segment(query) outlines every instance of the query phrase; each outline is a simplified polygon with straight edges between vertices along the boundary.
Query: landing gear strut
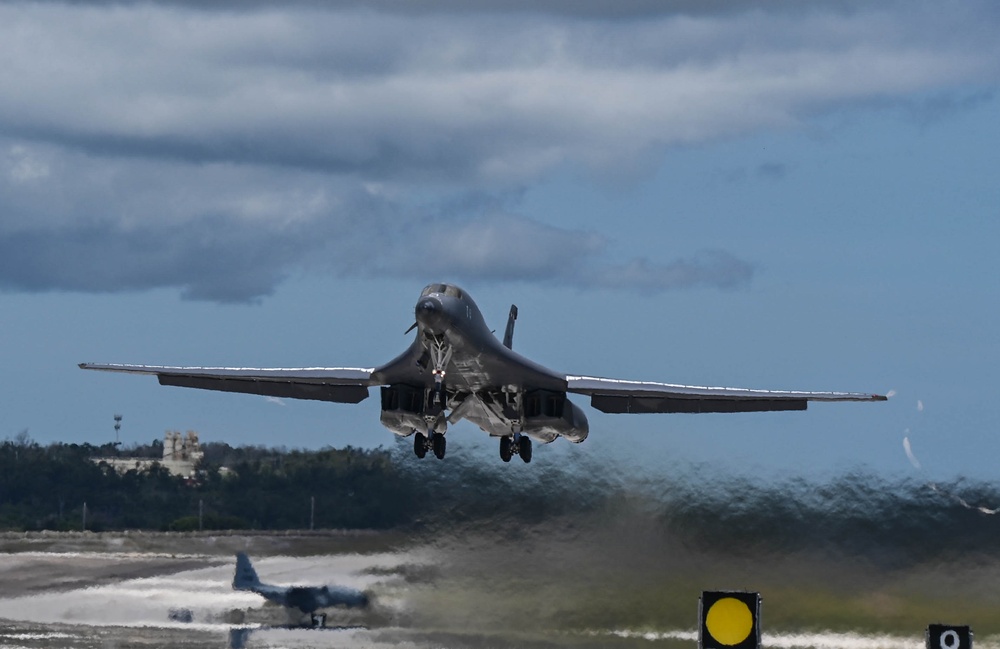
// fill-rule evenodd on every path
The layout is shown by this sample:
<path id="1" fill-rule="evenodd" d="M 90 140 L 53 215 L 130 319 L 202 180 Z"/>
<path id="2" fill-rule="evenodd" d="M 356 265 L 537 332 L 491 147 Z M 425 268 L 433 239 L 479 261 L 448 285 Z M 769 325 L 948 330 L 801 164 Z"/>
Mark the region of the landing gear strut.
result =
<path id="1" fill-rule="evenodd" d="M 453 353 L 453 347 L 442 337 L 436 337 L 431 340 L 427 350 L 434 365 L 432 372 L 434 384 L 433 396 L 431 400 L 431 407 L 445 409 L 447 400 L 447 395 L 444 387 L 447 367 Z"/>
<path id="2" fill-rule="evenodd" d="M 500 458 L 505 462 L 509 462 L 515 454 L 520 456 L 523 462 L 528 463 L 531 461 L 532 453 L 532 446 L 530 438 L 520 433 L 500 437 Z"/>
<path id="3" fill-rule="evenodd" d="M 439 459 L 444 459 L 446 452 L 446 439 L 443 433 L 438 431 L 446 426 L 444 412 L 447 408 L 448 397 L 445 385 L 446 369 L 454 350 L 443 336 L 434 336 L 427 341 L 426 352 L 434 366 L 432 373 L 434 383 L 433 388 L 426 396 L 424 415 L 428 430 L 426 435 L 420 432 L 415 432 L 414 451 L 419 458 L 425 457 L 428 449 Z M 424 367 L 424 356 L 418 364 Z"/>

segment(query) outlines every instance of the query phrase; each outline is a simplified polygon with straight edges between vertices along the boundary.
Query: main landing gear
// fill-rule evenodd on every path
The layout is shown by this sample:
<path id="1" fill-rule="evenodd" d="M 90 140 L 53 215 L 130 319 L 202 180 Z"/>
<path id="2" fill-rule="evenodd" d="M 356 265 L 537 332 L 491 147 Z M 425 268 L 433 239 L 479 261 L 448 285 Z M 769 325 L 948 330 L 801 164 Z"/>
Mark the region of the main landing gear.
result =
<path id="1" fill-rule="evenodd" d="M 531 461 L 532 453 L 532 446 L 530 438 L 520 433 L 515 433 L 511 435 L 500 437 L 500 457 L 505 462 L 509 462 L 515 454 L 519 455 L 523 462 L 528 463 Z"/>
<path id="2" fill-rule="evenodd" d="M 432 373 L 434 384 L 433 390 L 426 397 L 428 401 L 425 405 L 424 416 L 428 430 L 427 435 L 417 430 L 414 434 L 414 453 L 419 458 L 424 458 L 429 449 L 439 459 L 444 459 L 446 452 L 446 437 L 435 429 L 444 427 L 443 414 L 447 407 L 448 396 L 445 386 L 446 369 L 454 350 L 443 335 L 429 336 L 425 343 L 426 351 L 417 363 L 422 369 L 426 368 L 428 357 L 434 366 Z"/>
<path id="3" fill-rule="evenodd" d="M 435 407 L 439 405 L 442 410 L 446 407 L 447 396 L 444 389 L 446 370 L 453 353 L 453 348 L 446 340 L 443 336 L 432 338 L 429 342 L 427 350 L 434 365 L 432 372 L 434 383 L 434 388 L 432 402 Z"/>
<path id="4" fill-rule="evenodd" d="M 439 459 L 444 459 L 446 452 L 446 440 L 445 435 L 439 432 L 434 432 L 428 436 L 418 431 L 414 435 L 414 453 L 419 458 L 424 458 L 428 450 L 432 451 L 435 457 Z"/>

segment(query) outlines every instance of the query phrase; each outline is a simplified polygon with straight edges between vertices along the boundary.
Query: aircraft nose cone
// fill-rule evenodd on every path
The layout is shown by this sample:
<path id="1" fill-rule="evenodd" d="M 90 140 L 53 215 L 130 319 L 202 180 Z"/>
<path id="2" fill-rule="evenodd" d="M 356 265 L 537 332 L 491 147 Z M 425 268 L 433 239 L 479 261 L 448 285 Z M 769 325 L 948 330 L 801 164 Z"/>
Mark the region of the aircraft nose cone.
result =
<path id="1" fill-rule="evenodd" d="M 435 334 L 442 333 L 445 327 L 446 319 L 442 304 L 438 298 L 428 296 L 420 299 L 417 304 L 415 310 L 415 317 L 418 323 Z"/>

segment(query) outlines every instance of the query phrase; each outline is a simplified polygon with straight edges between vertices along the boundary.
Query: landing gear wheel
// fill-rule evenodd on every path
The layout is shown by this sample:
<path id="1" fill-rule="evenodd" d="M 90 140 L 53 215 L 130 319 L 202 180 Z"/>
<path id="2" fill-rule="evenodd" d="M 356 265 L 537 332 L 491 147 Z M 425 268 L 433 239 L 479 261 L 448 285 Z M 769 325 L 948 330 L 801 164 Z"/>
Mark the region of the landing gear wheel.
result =
<path id="1" fill-rule="evenodd" d="M 531 439 L 525 435 L 522 434 L 518 440 L 518 454 L 524 463 L 530 463 L 532 456 L 532 446 Z"/>
<path id="2" fill-rule="evenodd" d="M 427 448 L 427 439 L 425 435 L 419 431 L 414 434 L 414 452 L 417 457 L 422 459 L 426 456 Z"/>
<path id="3" fill-rule="evenodd" d="M 500 457 L 504 462 L 510 462 L 513 454 L 512 445 L 512 438 L 509 436 L 504 436 L 500 438 L 500 445 L 499 449 Z"/>
<path id="4" fill-rule="evenodd" d="M 434 433 L 432 437 L 433 451 L 434 455 L 439 459 L 444 459 L 446 452 L 446 439 L 444 434 L 440 433 Z"/>
<path id="5" fill-rule="evenodd" d="M 316 628 L 324 628 L 326 625 L 326 614 L 317 614 L 313 613 L 315 614 L 311 614 L 311 625 Z"/>

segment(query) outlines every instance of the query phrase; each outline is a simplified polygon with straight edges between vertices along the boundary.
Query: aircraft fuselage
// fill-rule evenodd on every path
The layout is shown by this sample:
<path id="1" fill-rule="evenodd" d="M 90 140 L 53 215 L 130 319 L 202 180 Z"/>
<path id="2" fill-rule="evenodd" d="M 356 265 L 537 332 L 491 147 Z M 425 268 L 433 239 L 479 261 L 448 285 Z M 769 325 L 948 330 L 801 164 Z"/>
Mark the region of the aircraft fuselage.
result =
<path id="1" fill-rule="evenodd" d="M 495 337 L 472 298 L 454 285 L 434 284 L 424 289 L 415 307 L 417 335 L 410 347 L 397 358 L 374 370 L 373 375 L 382 385 L 383 408 L 382 423 L 396 434 L 405 436 L 415 433 L 443 433 L 448 424 L 464 418 L 474 423 L 490 435 L 500 437 L 523 434 L 546 444 L 561 436 L 575 442 L 585 440 L 589 429 L 585 414 L 566 398 L 567 383 L 564 376 L 529 360 L 507 348 Z"/>

